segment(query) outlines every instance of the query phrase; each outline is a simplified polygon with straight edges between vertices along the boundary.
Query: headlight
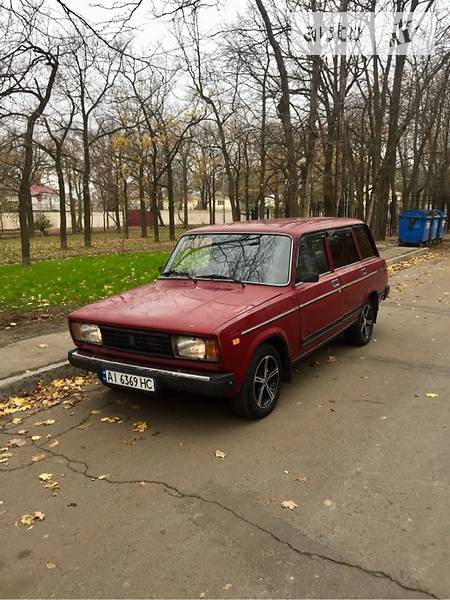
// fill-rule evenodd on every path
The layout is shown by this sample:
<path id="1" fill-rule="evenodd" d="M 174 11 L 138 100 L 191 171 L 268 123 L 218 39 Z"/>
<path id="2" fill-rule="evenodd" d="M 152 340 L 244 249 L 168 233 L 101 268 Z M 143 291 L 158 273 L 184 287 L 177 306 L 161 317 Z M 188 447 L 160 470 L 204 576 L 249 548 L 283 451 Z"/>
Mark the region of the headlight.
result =
<path id="1" fill-rule="evenodd" d="M 217 344 L 214 340 L 190 337 L 178 336 L 172 336 L 172 344 L 174 353 L 177 357 L 197 360 L 216 361 L 218 360 Z"/>
<path id="2" fill-rule="evenodd" d="M 102 344 L 102 338 L 100 329 L 97 325 L 93 324 L 85 323 L 78 323 L 74 322 L 71 325 L 73 335 L 76 340 L 84 342 L 89 343 L 100 345 Z"/>

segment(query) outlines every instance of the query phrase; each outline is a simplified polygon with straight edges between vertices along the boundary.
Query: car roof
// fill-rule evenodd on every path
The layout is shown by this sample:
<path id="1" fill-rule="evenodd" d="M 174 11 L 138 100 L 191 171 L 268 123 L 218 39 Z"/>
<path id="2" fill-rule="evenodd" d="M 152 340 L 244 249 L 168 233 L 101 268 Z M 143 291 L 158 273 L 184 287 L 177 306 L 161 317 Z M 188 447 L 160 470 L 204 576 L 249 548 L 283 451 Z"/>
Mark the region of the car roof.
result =
<path id="1" fill-rule="evenodd" d="M 313 218 L 287 218 L 263 220 L 245 221 L 239 221 L 231 223 L 216 225 L 208 225 L 191 229 L 186 233 L 246 233 L 250 232 L 259 233 L 270 233 L 287 234 L 296 236 L 311 232 L 340 227 L 355 225 L 364 223 L 363 221 L 355 219 L 328 217 L 315 217 Z"/>

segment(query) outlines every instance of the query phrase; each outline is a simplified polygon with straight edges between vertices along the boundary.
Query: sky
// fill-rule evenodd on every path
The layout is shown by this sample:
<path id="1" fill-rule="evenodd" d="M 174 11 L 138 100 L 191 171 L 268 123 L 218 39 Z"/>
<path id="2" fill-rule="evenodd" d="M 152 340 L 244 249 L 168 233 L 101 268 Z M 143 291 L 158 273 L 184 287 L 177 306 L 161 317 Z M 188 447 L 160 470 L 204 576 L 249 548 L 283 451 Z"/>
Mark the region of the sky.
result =
<path id="1" fill-rule="evenodd" d="M 162 0 L 143 0 L 142 4 L 136 11 L 128 24 L 133 28 L 133 38 L 135 48 L 150 49 L 159 44 L 165 50 L 169 52 L 177 46 L 173 35 L 174 27 L 170 17 L 156 17 L 166 11 L 169 3 Z M 75 0 L 64 0 L 67 6 L 75 12 L 81 15 L 93 25 L 111 28 L 110 22 L 114 19 L 129 15 L 132 8 L 113 8 L 124 6 L 128 0 Z M 202 34 L 210 34 L 236 19 L 240 12 L 244 12 L 247 5 L 247 0 L 219 0 L 219 2 L 211 2 L 212 6 L 204 6 L 200 12 L 200 18 L 199 25 Z M 58 12 L 62 10 L 56 5 L 55 0 L 51 0 Z"/>

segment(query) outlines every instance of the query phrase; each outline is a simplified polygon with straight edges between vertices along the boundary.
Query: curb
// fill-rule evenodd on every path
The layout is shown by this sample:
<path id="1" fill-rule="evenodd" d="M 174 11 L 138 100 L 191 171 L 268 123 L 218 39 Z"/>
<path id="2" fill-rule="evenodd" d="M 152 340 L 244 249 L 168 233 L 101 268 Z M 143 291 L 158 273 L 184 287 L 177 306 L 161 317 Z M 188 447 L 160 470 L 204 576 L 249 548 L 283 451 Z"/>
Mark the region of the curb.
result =
<path id="1" fill-rule="evenodd" d="M 430 248 L 419 248 L 414 250 L 408 251 L 400 255 L 393 257 L 389 259 L 386 259 L 386 263 L 388 266 L 402 261 L 417 256 L 428 254 Z"/>
<path id="2" fill-rule="evenodd" d="M 67 360 L 51 364 L 32 371 L 27 371 L 2 380 L 0 380 L 0 400 L 5 399 L 12 395 L 18 395 L 30 392 L 36 387 L 38 383 L 48 383 L 54 379 L 60 377 L 66 377 L 75 375 L 80 373 L 80 371 L 71 366 Z"/>

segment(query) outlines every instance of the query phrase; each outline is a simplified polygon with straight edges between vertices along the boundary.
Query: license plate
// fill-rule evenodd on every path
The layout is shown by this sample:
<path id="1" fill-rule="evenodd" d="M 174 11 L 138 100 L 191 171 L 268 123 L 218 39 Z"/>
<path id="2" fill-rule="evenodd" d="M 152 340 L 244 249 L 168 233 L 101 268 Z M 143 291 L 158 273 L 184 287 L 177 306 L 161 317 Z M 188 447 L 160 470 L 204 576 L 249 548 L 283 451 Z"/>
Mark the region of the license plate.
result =
<path id="1" fill-rule="evenodd" d="M 155 382 L 153 378 L 149 377 L 128 374 L 109 370 L 103 370 L 101 374 L 102 382 L 129 388 L 143 390 L 149 392 L 155 392 Z"/>

